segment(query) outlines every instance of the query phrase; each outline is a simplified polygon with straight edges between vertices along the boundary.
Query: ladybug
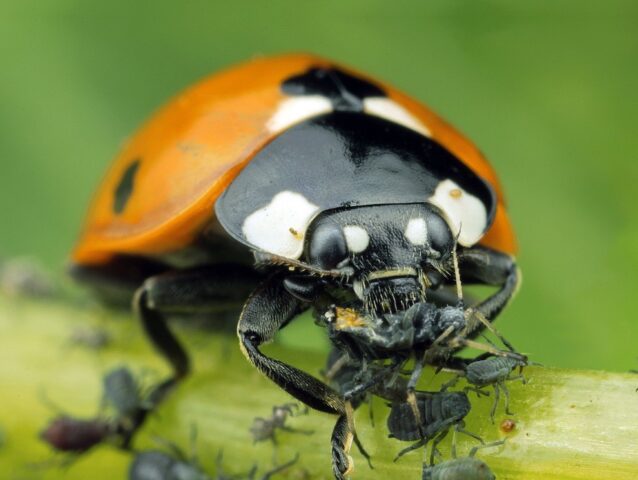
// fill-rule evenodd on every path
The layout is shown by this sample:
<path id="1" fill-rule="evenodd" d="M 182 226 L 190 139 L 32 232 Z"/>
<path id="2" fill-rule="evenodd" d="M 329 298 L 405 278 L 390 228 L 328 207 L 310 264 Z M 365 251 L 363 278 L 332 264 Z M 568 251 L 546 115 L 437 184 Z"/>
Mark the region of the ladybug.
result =
<path id="1" fill-rule="evenodd" d="M 173 372 L 156 393 L 158 399 L 190 371 L 188 355 L 170 330 L 166 320 L 173 314 L 221 315 L 233 310 L 240 311 L 237 330 L 242 351 L 253 365 L 284 390 L 312 408 L 340 416 L 332 436 L 334 476 L 341 479 L 352 465 L 346 454 L 354 436 L 348 424 L 345 398 L 320 380 L 292 366 L 266 356 L 259 348 L 300 313 L 313 308 L 320 316 L 331 306 L 353 305 L 373 316 L 400 313 L 455 284 L 454 266 L 463 282 L 496 286 L 497 290 L 474 308 L 492 322 L 514 294 L 520 279 L 515 260 L 516 243 L 496 174 L 474 145 L 428 108 L 390 86 L 337 63 L 311 55 L 299 54 L 255 59 L 212 76 L 181 93 L 155 115 L 125 146 L 110 168 L 93 201 L 80 239 L 72 253 L 72 274 L 110 302 L 132 302 L 150 342 L 171 364 Z"/>

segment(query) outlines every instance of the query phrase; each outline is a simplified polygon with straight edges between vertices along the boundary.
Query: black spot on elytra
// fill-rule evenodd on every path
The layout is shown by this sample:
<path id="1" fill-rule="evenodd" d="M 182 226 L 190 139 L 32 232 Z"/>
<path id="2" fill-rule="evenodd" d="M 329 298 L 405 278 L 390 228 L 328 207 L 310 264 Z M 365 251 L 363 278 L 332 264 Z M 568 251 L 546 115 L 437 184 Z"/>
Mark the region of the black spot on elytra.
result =
<path id="1" fill-rule="evenodd" d="M 281 88 L 284 93 L 291 96 L 312 95 L 321 95 L 330 99 L 336 111 L 354 111 L 359 112 L 363 111 L 363 99 L 367 97 L 385 97 L 386 93 L 379 87 L 367 81 L 334 68 L 323 68 L 313 67 L 303 74 L 290 77 L 283 82 Z"/>
<path id="2" fill-rule="evenodd" d="M 117 214 L 121 214 L 124 210 L 132 193 L 134 186 L 134 179 L 140 165 L 140 159 L 135 159 L 124 172 L 114 193 L 113 211 Z"/>

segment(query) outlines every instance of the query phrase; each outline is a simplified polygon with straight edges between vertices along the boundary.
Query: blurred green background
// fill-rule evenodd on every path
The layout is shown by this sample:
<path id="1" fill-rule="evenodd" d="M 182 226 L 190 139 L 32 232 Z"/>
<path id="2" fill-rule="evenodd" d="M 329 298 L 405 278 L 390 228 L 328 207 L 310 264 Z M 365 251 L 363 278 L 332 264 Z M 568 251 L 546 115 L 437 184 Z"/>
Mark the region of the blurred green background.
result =
<path id="1" fill-rule="evenodd" d="M 520 241 L 524 282 L 518 298 L 497 323 L 518 347 L 547 365 L 624 371 L 638 366 L 638 325 L 634 300 L 638 284 L 638 215 L 636 211 L 638 96 L 638 4 L 634 1 L 430 1 L 392 2 L 381 0 L 222 2 L 27 0 L 9 2 L 0 0 L 0 220 L 0 256 L 33 255 L 61 273 L 93 189 L 125 138 L 162 103 L 183 88 L 211 72 L 255 55 L 306 50 L 336 59 L 392 83 L 424 101 L 474 139 L 501 174 Z M 316 329 L 307 321 L 300 329 Z"/>

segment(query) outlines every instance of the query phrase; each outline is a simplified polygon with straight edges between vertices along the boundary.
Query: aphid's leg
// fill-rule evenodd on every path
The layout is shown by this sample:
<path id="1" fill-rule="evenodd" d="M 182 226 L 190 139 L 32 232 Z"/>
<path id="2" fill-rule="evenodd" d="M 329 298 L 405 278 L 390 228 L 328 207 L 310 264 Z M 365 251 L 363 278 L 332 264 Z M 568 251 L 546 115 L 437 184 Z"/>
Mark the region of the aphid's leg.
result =
<path id="1" fill-rule="evenodd" d="M 255 476 L 257 472 L 257 464 L 253 465 L 247 474 L 247 476 L 248 480 L 255 480 Z M 274 458 L 273 459 L 274 461 Z"/>
<path id="2" fill-rule="evenodd" d="M 368 380 L 359 384 L 353 388 L 344 393 L 344 399 L 351 399 L 358 395 L 371 389 L 384 380 L 388 374 L 394 374 L 405 363 L 406 359 L 398 356 L 393 359 L 391 364 L 384 367 L 376 373 Z"/>
<path id="3" fill-rule="evenodd" d="M 350 359 L 348 354 L 342 354 L 326 371 L 322 372 L 324 378 L 326 382 L 331 382 L 340 371 L 346 366 L 347 366 Z"/>
<path id="4" fill-rule="evenodd" d="M 498 403 L 499 403 L 500 398 L 500 394 L 499 383 L 495 383 L 493 386 L 494 391 L 495 395 L 494 401 L 490 411 L 490 417 L 493 424 L 496 423 L 494 419 Z M 508 398 L 508 396 L 505 397 Z M 506 409 L 507 411 L 507 406 Z"/>
<path id="5" fill-rule="evenodd" d="M 431 453 L 430 459 L 433 460 L 436 458 L 437 459 L 442 459 L 443 457 L 440 450 L 438 448 L 432 452 Z M 431 465 L 435 464 L 433 463 L 429 464 Z"/>
<path id="6" fill-rule="evenodd" d="M 452 431 L 451 451 L 451 455 L 453 459 L 457 459 L 456 439 L 456 435 L 457 431 L 455 427 Z"/>
<path id="7" fill-rule="evenodd" d="M 503 445 L 504 445 L 506 441 L 505 439 L 503 440 L 497 441 L 489 443 L 476 446 L 471 449 L 468 456 L 473 458 L 479 450 L 493 447 Z"/>
<path id="8" fill-rule="evenodd" d="M 462 281 L 467 284 L 476 283 L 499 286 L 501 287 L 497 292 L 480 303 L 474 309 L 484 316 L 489 322 L 493 322 L 496 317 L 503 309 L 516 292 L 520 282 L 520 274 L 513 257 L 487 248 L 479 247 L 474 247 L 459 250 L 458 257 Z"/>
<path id="9" fill-rule="evenodd" d="M 297 453 L 293 459 L 271 470 L 263 475 L 260 480 L 268 480 L 274 475 L 288 468 L 297 462 L 299 458 L 299 454 Z"/>
<path id="10" fill-rule="evenodd" d="M 280 427 L 280 430 L 285 431 L 290 433 L 294 433 L 306 435 L 310 435 L 314 434 L 314 430 L 307 430 L 292 428 L 294 427 L 282 426 L 284 427 Z"/>
<path id="11" fill-rule="evenodd" d="M 464 422 L 461 421 L 456 424 L 455 428 L 457 432 L 462 433 L 473 438 L 477 440 L 482 444 L 485 444 L 484 440 L 479 436 L 478 435 L 468 431 L 464 429 Z"/>
<path id="12" fill-rule="evenodd" d="M 368 407 L 369 419 L 370 423 L 373 428 L 375 427 L 375 420 L 374 413 L 373 396 L 368 396 L 367 401 Z"/>
<path id="13" fill-rule="evenodd" d="M 178 445 L 171 441 L 159 436 L 153 435 L 152 438 L 153 442 L 159 446 L 169 451 L 171 455 L 180 461 L 187 462 L 190 460 L 186 454 Z"/>
<path id="14" fill-rule="evenodd" d="M 444 392 L 448 390 L 450 388 L 455 386 L 458 382 L 462 375 L 457 374 L 457 375 L 447 382 L 441 385 L 439 392 Z"/>
<path id="15" fill-rule="evenodd" d="M 373 465 L 371 461 L 371 457 L 369 453 L 367 452 L 359 438 L 356 432 L 354 432 L 353 441 L 360 453 L 366 460 L 370 469 L 374 469 Z"/>
<path id="16" fill-rule="evenodd" d="M 526 384 L 527 382 L 527 381 L 524 375 L 521 372 L 521 374 L 513 376 L 508 376 L 507 381 L 510 381 L 521 380 L 522 384 Z M 521 371 L 522 369 L 524 367 L 521 367 Z"/>
<path id="17" fill-rule="evenodd" d="M 485 392 L 482 387 L 478 387 L 467 385 L 469 386 L 464 387 L 463 391 L 466 393 L 470 392 L 470 391 L 475 393 L 478 397 L 483 396 L 487 397 L 490 396 L 489 392 Z"/>
<path id="18" fill-rule="evenodd" d="M 514 413 L 509 410 L 509 406 L 510 398 L 509 391 L 507 387 L 504 382 L 498 382 L 495 386 L 495 387 L 499 386 L 502 390 L 504 394 L 505 398 L 505 413 L 508 415 L 514 415 Z"/>
<path id="19" fill-rule="evenodd" d="M 223 464 L 223 448 L 218 451 L 218 452 L 216 456 L 215 463 L 215 470 L 218 477 L 223 477 L 224 473 Z"/>
<path id="20" fill-rule="evenodd" d="M 190 426 L 189 437 L 189 455 L 191 463 L 198 463 L 197 441 L 198 433 L 197 424 L 193 422 Z"/>
<path id="21" fill-rule="evenodd" d="M 433 465 L 434 463 L 434 458 L 436 454 L 441 455 L 439 450 L 438 449 L 438 444 L 447 436 L 449 429 L 450 428 L 447 428 L 441 432 L 435 437 L 433 442 L 432 444 L 430 456 L 430 464 Z"/>
<path id="22" fill-rule="evenodd" d="M 415 450 L 427 444 L 429 440 L 430 439 L 426 437 L 400 451 L 399 452 L 393 460 L 394 462 L 398 461 L 399 458 L 408 453 L 411 451 Z"/>

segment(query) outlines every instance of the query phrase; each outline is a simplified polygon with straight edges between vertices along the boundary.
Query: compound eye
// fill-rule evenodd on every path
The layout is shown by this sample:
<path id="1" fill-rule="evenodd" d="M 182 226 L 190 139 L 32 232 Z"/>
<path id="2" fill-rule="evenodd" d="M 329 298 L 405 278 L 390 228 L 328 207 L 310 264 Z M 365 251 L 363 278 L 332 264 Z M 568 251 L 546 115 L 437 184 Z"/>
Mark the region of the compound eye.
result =
<path id="1" fill-rule="evenodd" d="M 310 263 L 326 270 L 337 268 L 338 264 L 348 257 L 348 252 L 346 240 L 342 229 L 337 225 L 333 223 L 323 223 L 316 228 L 312 233 L 308 250 L 308 259 Z"/>
<path id="2" fill-rule="evenodd" d="M 440 215 L 434 213 L 427 216 L 427 226 L 428 240 L 431 247 L 442 254 L 449 252 L 452 250 L 454 243 L 454 239 L 449 227 L 445 221 Z"/>

